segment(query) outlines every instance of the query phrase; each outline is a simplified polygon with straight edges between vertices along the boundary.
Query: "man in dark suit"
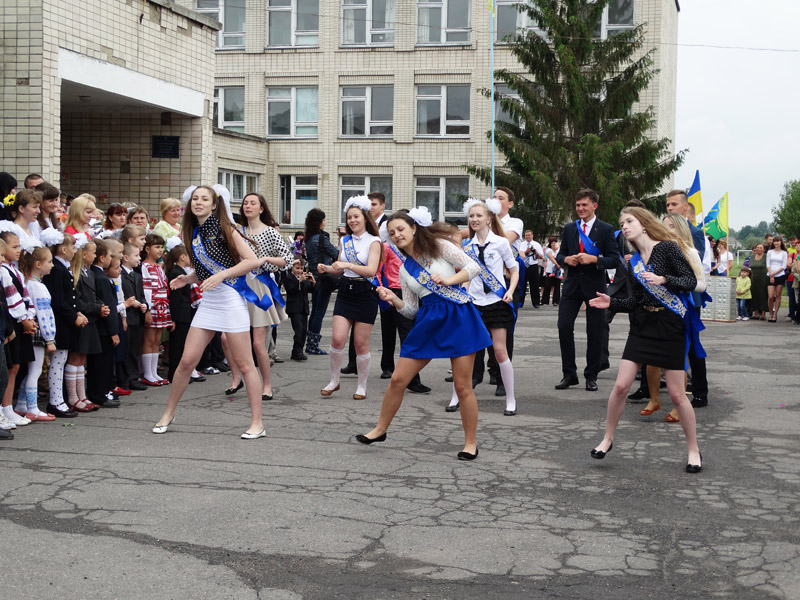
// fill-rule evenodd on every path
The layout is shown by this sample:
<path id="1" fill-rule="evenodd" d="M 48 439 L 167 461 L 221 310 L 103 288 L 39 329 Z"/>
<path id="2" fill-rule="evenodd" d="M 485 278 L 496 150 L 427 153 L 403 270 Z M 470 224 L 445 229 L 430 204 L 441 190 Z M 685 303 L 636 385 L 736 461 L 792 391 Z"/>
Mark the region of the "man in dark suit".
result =
<path id="1" fill-rule="evenodd" d="M 563 230 L 561 244 L 557 257 L 557 263 L 567 266 L 559 306 L 558 325 L 563 377 L 555 389 L 565 389 L 579 383 L 575 356 L 574 323 L 582 305 L 586 306 L 587 351 L 586 356 L 587 363 L 584 373 L 587 391 L 598 390 L 596 381 L 600 368 L 604 334 L 604 310 L 591 307 L 587 302 L 606 290 L 606 269 L 615 269 L 619 263 L 620 257 L 613 227 L 597 218 L 595 213 L 599 202 L 599 195 L 591 189 L 582 189 L 575 195 L 575 206 L 579 220 L 567 224 Z"/>
<path id="2" fill-rule="evenodd" d="M 687 218 L 695 248 L 703 261 L 704 269 L 710 264 L 705 255 L 707 240 L 702 229 L 694 225 L 688 217 L 690 207 L 686 194 L 683 190 L 673 190 L 668 193 L 666 206 L 668 213 L 677 213 Z M 692 398 L 691 403 L 694 408 L 704 407 L 708 405 L 708 388 L 705 358 L 698 357 L 695 349 L 695 345 L 691 344 L 688 357 L 691 373 Z M 692 292 L 695 303 L 695 309 L 699 315 L 701 308 L 701 293 Z"/>

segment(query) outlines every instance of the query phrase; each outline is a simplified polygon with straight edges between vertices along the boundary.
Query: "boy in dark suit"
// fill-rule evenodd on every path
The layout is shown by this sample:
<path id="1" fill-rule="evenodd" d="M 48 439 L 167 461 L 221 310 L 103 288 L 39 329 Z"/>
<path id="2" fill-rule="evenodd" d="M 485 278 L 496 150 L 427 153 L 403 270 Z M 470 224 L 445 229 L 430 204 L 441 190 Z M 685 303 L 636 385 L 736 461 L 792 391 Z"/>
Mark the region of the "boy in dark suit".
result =
<path id="1" fill-rule="evenodd" d="M 142 276 L 134 270 L 140 263 L 139 249 L 134 243 L 125 243 L 123 247 L 121 281 L 126 304 L 130 298 L 135 299 L 126 310 L 127 329 L 126 333 L 128 347 L 122 371 L 118 377 L 118 383 L 122 388 L 141 391 L 147 387 L 139 381 L 141 352 L 145 314 L 149 309 L 144 294 Z"/>
<path id="2" fill-rule="evenodd" d="M 293 346 L 291 356 L 292 360 L 300 361 L 307 360 L 307 356 L 303 352 L 303 347 L 307 334 L 307 328 L 309 312 L 309 303 L 308 296 L 313 290 L 315 283 L 313 275 L 309 272 L 304 271 L 305 262 L 301 259 L 296 259 L 293 263 L 291 273 L 287 274 L 284 281 L 284 285 L 286 292 L 286 302 L 285 311 L 289 315 L 294 333 Z"/>
<path id="3" fill-rule="evenodd" d="M 576 222 L 570 222 L 564 227 L 561 244 L 557 257 L 557 263 L 567 266 L 559 306 L 558 325 L 563 377 L 555 389 L 565 389 L 578 383 L 574 338 L 574 323 L 582 305 L 586 305 L 587 350 L 586 357 L 587 364 L 584 373 L 587 391 L 598 391 L 596 380 L 600 370 L 603 343 L 604 311 L 588 306 L 588 301 L 596 297 L 597 293 L 606 291 L 606 269 L 615 269 L 619 263 L 620 257 L 613 227 L 597 218 L 595 213 L 599 202 L 599 195 L 592 189 L 581 189 L 575 196 L 576 212 L 579 218 Z"/>
<path id="4" fill-rule="evenodd" d="M 111 391 L 112 387 L 114 362 L 114 349 L 119 343 L 119 322 L 116 308 L 117 304 L 116 292 L 111 281 L 108 277 L 105 270 L 111 265 L 112 255 L 109 246 L 102 240 L 95 240 L 96 248 L 96 258 L 90 269 L 94 277 L 96 296 L 100 302 L 111 309 L 108 316 L 98 318 L 97 325 L 102 351 L 98 354 L 91 354 L 87 356 L 87 398 L 92 402 L 106 408 L 118 408 L 120 404 L 118 397 Z"/>

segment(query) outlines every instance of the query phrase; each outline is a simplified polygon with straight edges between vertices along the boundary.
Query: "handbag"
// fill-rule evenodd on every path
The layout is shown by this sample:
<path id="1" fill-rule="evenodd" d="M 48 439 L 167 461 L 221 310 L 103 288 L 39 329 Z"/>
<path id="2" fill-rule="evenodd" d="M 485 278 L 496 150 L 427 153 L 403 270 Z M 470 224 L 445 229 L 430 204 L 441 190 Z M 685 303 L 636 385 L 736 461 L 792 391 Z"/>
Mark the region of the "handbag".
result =
<path id="1" fill-rule="evenodd" d="M 339 286 L 342 279 L 342 274 L 323 273 L 318 272 L 317 280 L 327 291 L 331 292 L 338 289 Z M 322 264 L 329 266 L 332 264 L 332 259 L 323 253 L 323 232 L 320 231 L 318 239 L 318 250 Z"/>

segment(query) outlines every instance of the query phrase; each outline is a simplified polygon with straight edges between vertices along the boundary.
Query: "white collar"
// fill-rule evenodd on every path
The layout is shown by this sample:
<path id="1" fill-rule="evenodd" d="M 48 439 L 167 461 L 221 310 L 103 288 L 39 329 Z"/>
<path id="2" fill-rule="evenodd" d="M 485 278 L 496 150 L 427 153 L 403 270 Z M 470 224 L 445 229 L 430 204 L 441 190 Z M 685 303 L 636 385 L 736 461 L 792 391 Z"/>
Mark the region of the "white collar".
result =
<path id="1" fill-rule="evenodd" d="M 581 218 L 581 224 L 585 224 L 587 233 L 592 229 L 593 225 L 597 219 L 596 213 L 589 221 L 583 221 Z"/>
<path id="2" fill-rule="evenodd" d="M 485 240 L 484 245 L 502 239 L 507 239 L 503 237 L 502 238 L 496 234 L 490 229 L 488 230 L 487 236 Z M 476 234 L 470 239 L 470 244 L 477 246 L 481 245 Z"/>
<path id="3" fill-rule="evenodd" d="M 68 269 L 70 269 L 70 263 L 61 257 L 60 256 L 56 256 L 55 258 Z"/>
<path id="4" fill-rule="evenodd" d="M 133 270 L 133 269 L 126 267 L 128 266 L 122 265 L 121 264 L 121 268 L 125 271 L 126 274 L 130 274 Z"/>

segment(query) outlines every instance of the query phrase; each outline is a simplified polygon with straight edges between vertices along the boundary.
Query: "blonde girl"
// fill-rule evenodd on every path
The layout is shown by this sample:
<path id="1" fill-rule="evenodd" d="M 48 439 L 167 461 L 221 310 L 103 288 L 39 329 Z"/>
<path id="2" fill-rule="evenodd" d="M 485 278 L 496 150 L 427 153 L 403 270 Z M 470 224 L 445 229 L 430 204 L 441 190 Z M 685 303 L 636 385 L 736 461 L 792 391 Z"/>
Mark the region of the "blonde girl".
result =
<path id="1" fill-rule="evenodd" d="M 96 212 L 96 202 L 95 197 L 89 194 L 81 194 L 72 200 L 69 207 L 68 215 L 66 225 L 65 232 L 74 236 L 78 234 L 85 234 L 91 238 L 89 225 Z"/>

